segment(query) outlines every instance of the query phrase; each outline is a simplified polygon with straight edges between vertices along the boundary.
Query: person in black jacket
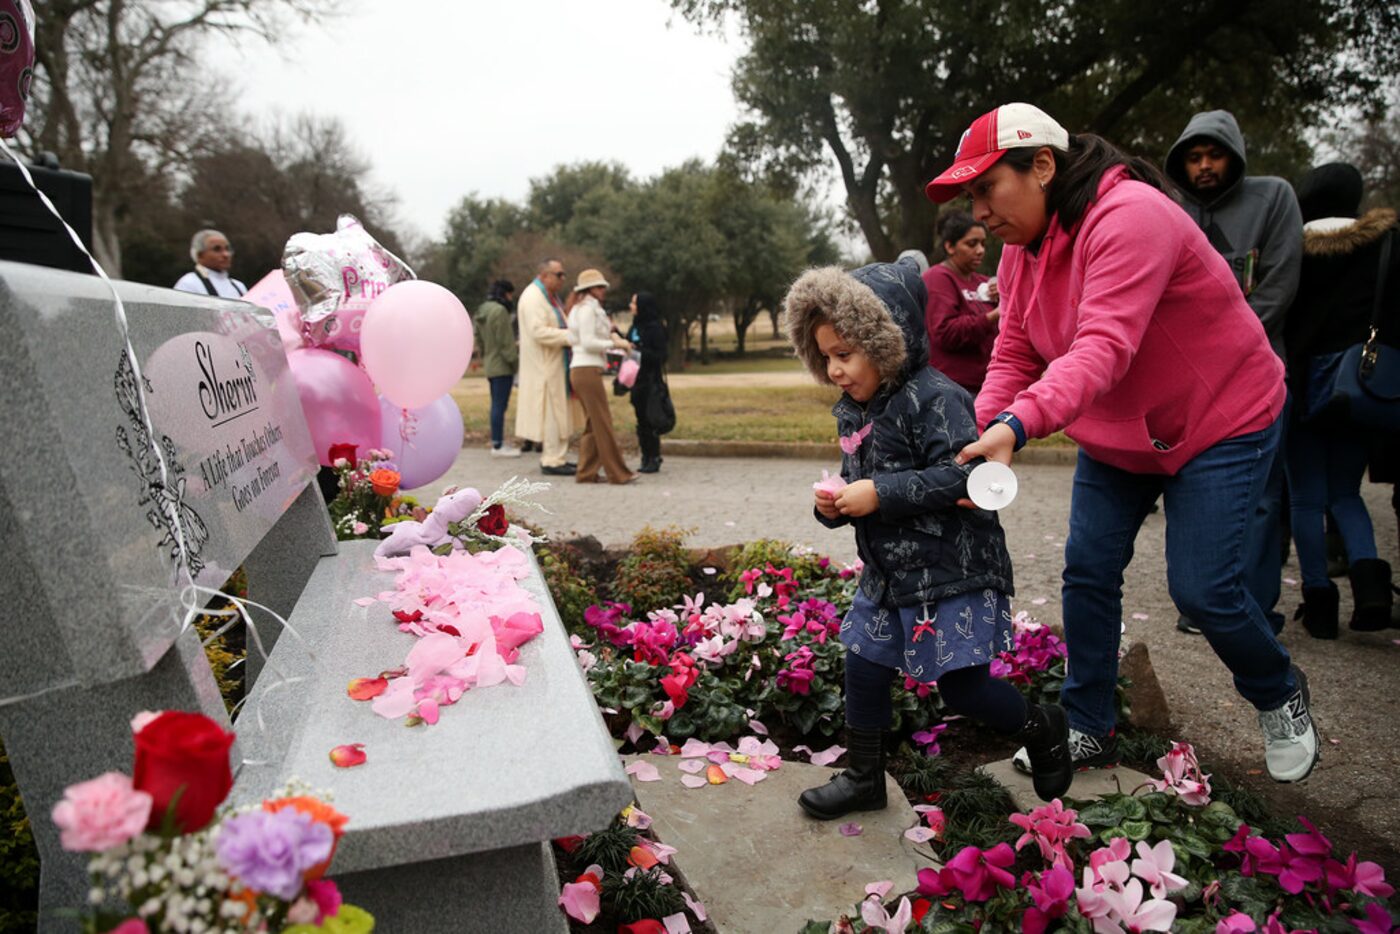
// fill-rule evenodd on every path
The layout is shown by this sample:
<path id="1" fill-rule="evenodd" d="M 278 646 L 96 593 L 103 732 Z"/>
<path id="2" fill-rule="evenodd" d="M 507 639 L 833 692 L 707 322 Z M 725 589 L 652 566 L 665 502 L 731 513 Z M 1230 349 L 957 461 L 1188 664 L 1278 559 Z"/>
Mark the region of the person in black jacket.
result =
<path id="1" fill-rule="evenodd" d="M 797 279 L 785 298 L 786 327 L 797 354 L 817 380 L 844 390 L 833 410 L 841 438 L 843 488 L 833 493 L 818 487 L 813 512 L 827 528 L 851 524 L 864 567 L 858 592 L 840 628 L 845 658 L 848 768 L 825 785 L 804 791 L 798 802 L 813 818 L 833 819 L 855 810 L 878 810 L 885 806 L 884 733 L 892 721 L 890 682 L 898 670 L 923 683 L 935 681 L 948 707 L 1024 742 L 1031 757 L 1035 790 L 1046 801 L 1064 793 L 1072 781 L 1066 716 L 1058 705 L 1029 705 L 1010 683 L 989 677 L 990 661 L 1013 646 L 1009 596 L 1013 593 L 1012 566 L 996 514 L 963 506 L 970 467 L 956 463 L 955 454 L 978 437 L 970 393 L 930 366 L 923 317 L 927 296 L 916 259 L 869 265 L 848 274 L 836 266 L 810 270 Z"/>
<path id="2" fill-rule="evenodd" d="M 1389 266 L 1386 271 L 1379 336 L 1383 343 L 1400 346 L 1400 243 L 1396 243 L 1396 213 L 1391 209 L 1374 209 L 1358 217 L 1363 190 L 1361 172 L 1347 163 L 1332 163 L 1312 169 L 1297 186 L 1304 222 L 1302 274 L 1286 332 L 1290 384 L 1296 402 L 1287 440 L 1286 462 L 1293 530 L 1303 581 L 1303 602 L 1297 613 L 1314 638 L 1335 639 L 1339 634 L 1338 589 L 1327 577 L 1323 511 L 1331 512 L 1345 544 L 1354 599 L 1350 628 L 1371 632 L 1391 626 L 1391 565 L 1378 558 L 1373 527 L 1359 488 L 1376 432 L 1325 412 L 1310 419 L 1309 372 L 1313 359 L 1341 352 L 1366 340 L 1371 329 L 1383 242 L 1391 240 Z"/>
<path id="3" fill-rule="evenodd" d="M 640 366 L 631 393 L 637 424 L 637 434 L 642 457 L 640 473 L 654 473 L 659 471 L 662 460 L 660 452 L 660 436 L 647 419 L 648 404 L 654 394 L 668 392 L 664 379 L 664 371 L 669 349 L 668 333 L 655 298 L 645 291 L 634 294 L 631 303 L 633 321 L 628 338 L 641 354 Z"/>

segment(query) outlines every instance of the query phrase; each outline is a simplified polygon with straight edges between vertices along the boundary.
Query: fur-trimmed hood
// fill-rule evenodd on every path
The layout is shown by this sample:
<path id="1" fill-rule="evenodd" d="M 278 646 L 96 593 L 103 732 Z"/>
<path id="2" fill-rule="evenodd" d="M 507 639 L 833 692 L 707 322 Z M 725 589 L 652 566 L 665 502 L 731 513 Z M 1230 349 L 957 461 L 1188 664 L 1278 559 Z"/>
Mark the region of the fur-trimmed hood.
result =
<path id="1" fill-rule="evenodd" d="M 1378 239 L 1388 230 L 1396 226 L 1397 216 L 1394 210 L 1387 208 L 1376 208 L 1357 219 L 1335 219 L 1337 223 L 1327 223 L 1333 218 L 1321 219 L 1304 226 L 1304 254 L 1309 257 L 1338 256 L 1353 253 Z"/>
<path id="2" fill-rule="evenodd" d="M 830 323 L 842 338 L 863 350 L 878 367 L 883 389 L 895 388 L 928 364 L 928 344 L 923 320 L 927 294 L 916 259 L 909 258 L 893 263 L 876 263 L 848 272 L 834 265 L 807 270 L 793 283 L 784 300 L 787 335 L 800 359 L 818 382 L 831 385 L 824 360 L 813 335 L 814 323 L 822 318 Z"/>

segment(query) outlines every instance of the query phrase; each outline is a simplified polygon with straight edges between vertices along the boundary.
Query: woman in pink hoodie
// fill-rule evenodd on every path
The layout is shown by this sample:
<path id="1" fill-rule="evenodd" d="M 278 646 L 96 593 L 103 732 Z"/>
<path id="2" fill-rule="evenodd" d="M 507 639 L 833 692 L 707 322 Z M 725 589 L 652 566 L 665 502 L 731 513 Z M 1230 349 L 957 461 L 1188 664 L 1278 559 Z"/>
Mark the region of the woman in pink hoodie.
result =
<path id="1" fill-rule="evenodd" d="M 1105 767 L 1118 762 L 1114 697 L 1122 615 L 1121 576 L 1132 556 L 1134 539 L 1152 504 L 1161 496 L 1165 507 L 1169 590 L 1179 609 L 1198 623 L 1213 649 L 1234 675 L 1236 689 L 1258 709 L 1269 773 L 1280 782 L 1306 778 L 1318 758 L 1318 738 L 1310 717 L 1306 681 L 1277 639 L 1246 584 L 1246 538 L 1279 437 L 1279 418 L 1284 402 L 1283 369 L 1224 261 L 1189 217 L 1164 193 L 1165 181 L 1156 167 L 1088 134 L 1073 137 L 1039 108 L 1020 103 L 1001 106 L 976 120 L 962 138 L 954 164 L 927 186 L 935 202 L 970 195 L 974 216 L 1007 244 L 998 271 L 1003 326 L 975 410 L 984 434 L 959 455 L 1008 462 L 1026 440 L 1064 430 L 1080 447 L 1073 489 L 1062 598 L 1069 665 L 1061 699 L 1070 721 L 1072 754 L 1078 768 Z"/>

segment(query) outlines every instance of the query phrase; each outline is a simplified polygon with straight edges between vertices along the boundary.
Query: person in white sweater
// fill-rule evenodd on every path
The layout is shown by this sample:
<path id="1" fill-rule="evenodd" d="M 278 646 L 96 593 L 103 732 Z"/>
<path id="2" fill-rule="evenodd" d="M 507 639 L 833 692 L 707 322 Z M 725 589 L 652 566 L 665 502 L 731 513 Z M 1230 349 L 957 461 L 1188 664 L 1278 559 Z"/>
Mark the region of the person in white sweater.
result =
<path id="1" fill-rule="evenodd" d="M 625 463 L 615 435 L 603 374 L 607 364 L 606 355 L 612 349 L 631 350 L 631 343 L 614 333 L 611 320 L 601 301 L 610 286 L 598 270 L 586 269 L 581 272 L 574 290 L 576 299 L 570 315 L 569 329 L 575 340 L 569 370 L 571 386 L 585 413 L 586 423 L 580 439 L 576 483 L 598 482 L 600 471 L 605 471 L 608 482 L 615 484 L 630 483 L 638 477 Z"/>

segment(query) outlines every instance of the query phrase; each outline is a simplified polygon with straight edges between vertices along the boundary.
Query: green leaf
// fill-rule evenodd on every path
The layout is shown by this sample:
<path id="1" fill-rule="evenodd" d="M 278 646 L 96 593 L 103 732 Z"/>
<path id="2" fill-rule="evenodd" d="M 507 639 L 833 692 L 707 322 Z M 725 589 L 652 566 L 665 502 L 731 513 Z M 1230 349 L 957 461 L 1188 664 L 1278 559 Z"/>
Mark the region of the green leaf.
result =
<path id="1" fill-rule="evenodd" d="M 1194 857 L 1208 861 L 1213 857 L 1214 848 L 1194 832 L 1183 830 L 1178 830 L 1172 834 L 1170 838 L 1177 847 Z"/>
<path id="2" fill-rule="evenodd" d="M 1078 821 L 1090 827 L 1112 827 L 1117 825 L 1123 820 L 1119 809 L 1107 801 L 1100 800 L 1091 804 L 1079 811 Z"/>
<path id="3" fill-rule="evenodd" d="M 1153 825 L 1150 821 L 1140 820 L 1126 820 L 1121 825 L 1122 832 L 1130 841 L 1145 841 L 1153 830 Z"/>
<path id="4" fill-rule="evenodd" d="M 821 713 L 815 709 L 808 707 L 803 707 L 793 712 L 793 721 L 799 732 L 804 734 L 812 732 Z"/>

